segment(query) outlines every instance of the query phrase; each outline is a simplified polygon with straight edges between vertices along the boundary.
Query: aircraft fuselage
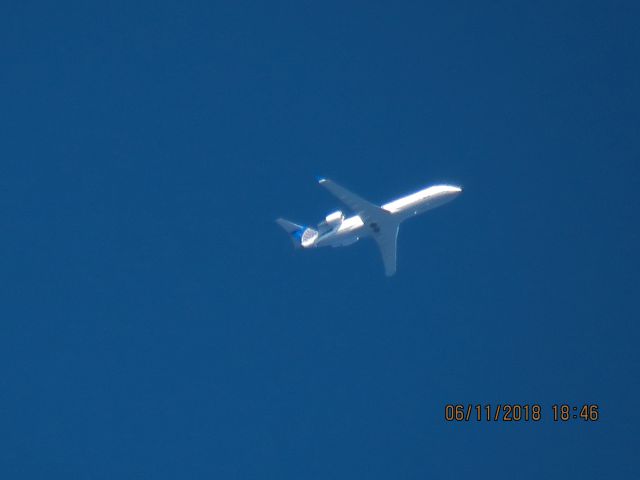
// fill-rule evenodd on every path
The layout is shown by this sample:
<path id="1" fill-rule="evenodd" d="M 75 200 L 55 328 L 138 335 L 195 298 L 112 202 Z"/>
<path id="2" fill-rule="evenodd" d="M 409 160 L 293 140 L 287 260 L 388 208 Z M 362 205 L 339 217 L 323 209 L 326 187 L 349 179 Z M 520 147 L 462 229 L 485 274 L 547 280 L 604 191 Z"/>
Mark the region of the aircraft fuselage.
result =
<path id="1" fill-rule="evenodd" d="M 399 223 L 406 219 L 440 206 L 453 200 L 463 191 L 461 187 L 446 185 L 435 185 L 384 204 L 380 208 L 390 213 L 389 220 Z M 376 232 L 377 224 L 373 222 L 367 226 L 359 214 L 346 218 L 331 228 L 323 228 L 323 224 L 328 226 L 325 221 L 318 225 L 318 235 L 313 242 L 306 242 L 302 244 L 303 248 L 314 248 L 326 246 L 338 247 L 351 244 Z"/>

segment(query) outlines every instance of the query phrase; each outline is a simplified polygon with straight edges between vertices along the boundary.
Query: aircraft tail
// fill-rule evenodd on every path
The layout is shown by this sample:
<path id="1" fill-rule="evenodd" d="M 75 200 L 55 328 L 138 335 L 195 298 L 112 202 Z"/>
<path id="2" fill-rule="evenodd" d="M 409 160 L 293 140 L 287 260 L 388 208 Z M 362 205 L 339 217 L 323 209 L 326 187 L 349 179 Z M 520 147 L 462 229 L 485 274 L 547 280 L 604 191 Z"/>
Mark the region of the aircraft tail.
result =
<path id="1" fill-rule="evenodd" d="M 288 233 L 293 243 L 296 248 L 308 247 L 312 246 L 318 236 L 318 231 L 315 230 L 309 227 L 302 226 L 282 218 L 276 219 L 276 223 Z"/>
<path id="2" fill-rule="evenodd" d="M 277 220 L 276 218 L 276 223 L 282 227 L 287 233 L 292 234 L 295 232 L 304 228 L 302 226 L 282 218 L 278 218 Z"/>

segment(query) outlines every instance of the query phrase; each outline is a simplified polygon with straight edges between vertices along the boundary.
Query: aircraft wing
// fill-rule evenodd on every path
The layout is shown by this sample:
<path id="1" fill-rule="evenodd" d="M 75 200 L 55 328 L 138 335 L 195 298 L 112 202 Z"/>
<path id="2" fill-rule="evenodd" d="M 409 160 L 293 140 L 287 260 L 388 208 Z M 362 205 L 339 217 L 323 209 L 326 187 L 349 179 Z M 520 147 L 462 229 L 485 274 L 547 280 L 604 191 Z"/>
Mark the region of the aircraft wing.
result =
<path id="1" fill-rule="evenodd" d="M 383 217 L 390 213 L 378 206 L 364 199 L 329 179 L 321 178 L 319 183 L 346 205 L 356 214 L 360 216 L 365 222 Z"/>
<path id="2" fill-rule="evenodd" d="M 399 225 L 395 220 L 393 222 L 391 213 L 351 192 L 343 187 L 328 179 L 319 179 L 319 183 L 346 205 L 356 214 L 360 216 L 364 222 L 371 231 L 372 236 L 377 244 L 381 253 L 386 275 L 391 277 L 396 271 L 396 262 L 397 240 Z"/>
<path id="3" fill-rule="evenodd" d="M 386 275 L 391 277 L 396 271 L 396 262 L 397 242 L 397 238 L 399 227 L 396 223 L 392 225 L 382 226 L 378 232 L 374 233 L 373 237 L 377 244 L 381 253 Z"/>

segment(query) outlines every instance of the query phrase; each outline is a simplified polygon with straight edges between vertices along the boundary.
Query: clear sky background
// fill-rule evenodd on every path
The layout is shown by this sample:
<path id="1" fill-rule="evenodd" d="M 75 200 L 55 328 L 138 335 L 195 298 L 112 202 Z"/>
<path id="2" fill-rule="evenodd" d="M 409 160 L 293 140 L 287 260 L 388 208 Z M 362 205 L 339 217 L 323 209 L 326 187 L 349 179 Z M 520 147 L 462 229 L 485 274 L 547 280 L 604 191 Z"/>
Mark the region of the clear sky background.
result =
<path id="1" fill-rule="evenodd" d="M 640 478 L 639 342 L 640 30 L 639 2 L 305 2 L 15 2 L 3 2 L 0 14 L 0 477 L 8 479 L 213 478 L 217 479 Z M 437 182 L 462 184 L 466 191 L 453 203 L 406 223 L 400 231 L 397 276 L 386 278 L 374 243 L 366 240 L 347 248 L 297 252 L 273 221 L 278 216 L 313 224 L 340 205 L 314 181 L 323 174 L 378 203 Z M 446 423 L 443 416 L 446 403 L 540 403 L 545 417 L 538 423 Z M 551 403 L 600 404 L 600 422 L 553 423 Z"/>

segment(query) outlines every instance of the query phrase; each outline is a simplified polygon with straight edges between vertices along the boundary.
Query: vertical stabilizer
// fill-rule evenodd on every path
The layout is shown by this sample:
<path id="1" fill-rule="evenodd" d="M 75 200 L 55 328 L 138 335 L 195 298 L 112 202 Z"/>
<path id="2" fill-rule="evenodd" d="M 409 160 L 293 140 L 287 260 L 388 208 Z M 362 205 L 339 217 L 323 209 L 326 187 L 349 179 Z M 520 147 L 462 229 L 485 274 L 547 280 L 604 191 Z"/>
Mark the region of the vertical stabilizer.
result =
<path id="1" fill-rule="evenodd" d="M 282 218 L 276 219 L 276 223 L 288 233 L 295 247 L 300 248 L 302 247 L 307 248 L 313 246 L 315 241 L 318 237 L 318 231 L 309 227 L 302 226 Z"/>
<path id="2" fill-rule="evenodd" d="M 292 234 L 297 231 L 299 230 L 303 230 L 305 228 L 302 226 L 282 218 L 278 218 L 277 220 L 276 218 L 276 223 L 282 227 L 286 232 Z"/>

